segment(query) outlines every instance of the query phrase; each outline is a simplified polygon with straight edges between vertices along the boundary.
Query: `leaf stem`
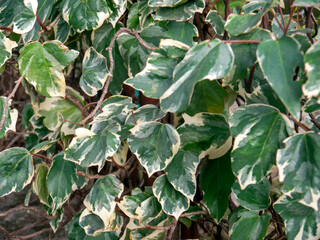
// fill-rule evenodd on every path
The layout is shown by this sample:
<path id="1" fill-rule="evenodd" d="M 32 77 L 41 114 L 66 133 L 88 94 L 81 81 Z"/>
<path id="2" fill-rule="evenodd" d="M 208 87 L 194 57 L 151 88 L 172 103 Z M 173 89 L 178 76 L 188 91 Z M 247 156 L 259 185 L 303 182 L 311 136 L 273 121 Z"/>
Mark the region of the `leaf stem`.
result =
<path id="1" fill-rule="evenodd" d="M 36 16 L 37 21 L 43 30 L 47 30 L 46 26 L 45 26 L 39 17 L 37 13 Z"/>
<path id="2" fill-rule="evenodd" d="M 291 120 L 298 126 L 305 130 L 306 131 L 311 131 L 311 129 L 309 128 L 304 124 L 289 116 L 283 113 L 280 114 L 282 114 Z"/>
<path id="3" fill-rule="evenodd" d="M 21 76 L 16 82 L 14 89 L 12 91 L 7 98 L 4 103 L 3 110 L 2 119 L 1 117 L 0 126 L 0 130 L 2 130 L 3 126 L 4 125 L 7 114 L 7 110 L 8 104 L 10 100 L 15 94 L 23 78 L 23 76 Z"/>
<path id="4" fill-rule="evenodd" d="M 47 160 L 51 163 L 52 163 L 52 159 L 49 158 L 43 155 L 34 153 L 29 153 L 33 156 L 35 156 L 43 158 Z"/>
<path id="5" fill-rule="evenodd" d="M 261 43 L 261 41 L 253 40 L 223 40 L 224 43 L 257 43 L 257 44 Z"/>

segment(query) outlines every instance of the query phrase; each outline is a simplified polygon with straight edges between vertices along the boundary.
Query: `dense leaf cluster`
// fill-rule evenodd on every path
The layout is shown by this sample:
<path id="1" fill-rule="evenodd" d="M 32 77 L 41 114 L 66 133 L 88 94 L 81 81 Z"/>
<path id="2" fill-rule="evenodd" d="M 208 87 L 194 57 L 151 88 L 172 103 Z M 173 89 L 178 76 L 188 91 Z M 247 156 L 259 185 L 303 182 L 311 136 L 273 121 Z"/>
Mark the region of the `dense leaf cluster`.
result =
<path id="1" fill-rule="evenodd" d="M 26 147 L 12 147 L 0 152 L 0 197 L 28 188 L 30 193 L 37 195 L 47 214 L 53 233 L 60 228 L 67 228 L 69 239 L 241 239 L 320 239 L 320 120 L 320 43 L 318 39 L 319 1 L 311 0 L 279 1 L 275 0 L 217 0 L 213 2 L 201 0 L 58 0 L 1 0 L 0 5 L 0 63 L 2 73 L 7 67 L 17 70 L 20 76 L 13 89 L 0 97 L 0 139 L 15 130 L 17 121 L 22 121 Z M 26 103 L 19 119 L 18 111 L 10 105 L 19 86 L 23 86 L 30 99 L 30 103 Z M 9 238 L 20 237 L 0 228 L 1 232 Z"/>

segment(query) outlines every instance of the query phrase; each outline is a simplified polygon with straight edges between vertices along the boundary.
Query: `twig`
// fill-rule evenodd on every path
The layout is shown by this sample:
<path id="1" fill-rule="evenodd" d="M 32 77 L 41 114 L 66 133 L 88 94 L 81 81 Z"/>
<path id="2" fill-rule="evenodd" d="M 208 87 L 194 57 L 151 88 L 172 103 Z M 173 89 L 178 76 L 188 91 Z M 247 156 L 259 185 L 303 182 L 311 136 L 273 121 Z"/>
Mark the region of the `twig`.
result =
<path id="1" fill-rule="evenodd" d="M 159 230 L 163 230 L 167 231 L 176 226 L 177 222 L 178 221 L 174 219 L 172 223 L 170 225 L 164 226 L 154 226 L 147 224 L 146 223 L 146 227 L 136 228 L 137 229 L 132 229 L 131 232 L 138 230 L 148 229 Z"/>
<path id="2" fill-rule="evenodd" d="M 48 30 L 46 31 L 50 31 L 53 27 L 59 20 L 61 16 L 61 13 L 59 13 L 56 18 L 55 18 L 53 22 L 52 22 L 44 28 L 43 28 L 39 31 L 39 35 L 41 35 L 45 32 L 44 31 Z"/>
<path id="3" fill-rule="evenodd" d="M 285 114 L 283 112 L 282 114 L 291 120 L 297 125 L 306 131 L 311 131 L 311 129 L 309 128 L 304 124 Z"/>
<path id="4" fill-rule="evenodd" d="M 250 72 L 248 81 L 245 77 L 245 85 L 246 91 L 247 93 L 251 93 L 251 87 L 252 83 L 255 70 L 255 68 L 256 64 L 254 64 L 251 69 Z"/>
<path id="5" fill-rule="evenodd" d="M 283 29 L 287 28 L 286 27 L 286 26 L 283 14 L 280 4 L 278 4 L 278 8 L 280 13 L 283 25 Z"/>
<path id="6" fill-rule="evenodd" d="M 317 121 L 314 115 L 315 114 L 310 113 L 309 115 L 311 119 L 311 120 L 318 129 L 320 129 L 320 125 Z"/>
<path id="7" fill-rule="evenodd" d="M 43 229 L 39 231 L 32 234 L 27 235 L 23 236 L 18 236 L 15 238 L 23 240 L 28 239 L 30 239 L 42 234 L 46 232 L 50 232 L 53 230 L 50 228 L 46 228 L 44 229 Z"/>
<path id="8" fill-rule="evenodd" d="M 149 46 L 139 35 L 135 30 L 133 30 L 126 28 L 120 28 L 113 37 L 108 48 L 105 49 L 108 51 L 110 63 L 109 71 L 110 75 L 109 74 L 107 78 L 100 98 L 95 108 L 85 119 L 80 122 L 81 125 L 85 125 L 86 122 L 93 117 L 99 109 L 105 97 L 108 92 L 108 89 L 113 72 L 114 68 L 114 62 L 112 50 L 116 40 L 122 33 L 127 33 L 136 37 L 137 40 L 142 46 L 151 51 L 157 48 L 155 47 Z"/>
<path id="9" fill-rule="evenodd" d="M 227 43 L 257 43 L 257 44 L 261 43 L 261 41 L 255 40 L 225 40 L 222 42 Z"/>
<path id="10" fill-rule="evenodd" d="M 14 32 L 12 28 L 4 27 L 0 27 L 0 30 L 8 31 L 14 33 Z"/>
<path id="11" fill-rule="evenodd" d="M 22 228 L 10 233 L 11 236 L 16 236 L 29 230 L 32 229 L 32 228 L 37 226 L 44 222 L 42 219 L 37 220 L 36 222 L 29 224 Z"/>
<path id="12" fill-rule="evenodd" d="M 9 237 L 10 233 L 4 228 L 1 226 L 0 227 L 0 231 L 5 237 Z"/>
<path id="13" fill-rule="evenodd" d="M 10 209 L 4 212 L 2 212 L 0 213 L 0 217 L 3 217 L 18 211 L 31 211 L 47 219 L 54 219 L 57 217 L 55 216 L 48 216 L 46 213 L 35 207 L 29 206 L 20 205 L 18 206 Z"/>
<path id="14" fill-rule="evenodd" d="M 131 111 L 132 115 L 135 125 L 137 125 L 137 122 L 134 115 L 133 111 Z"/>
<path id="15" fill-rule="evenodd" d="M 273 9 L 270 10 L 270 11 L 273 15 L 277 22 L 282 31 L 284 32 L 284 29 L 277 17 Z"/>
<path id="16" fill-rule="evenodd" d="M 34 153 L 29 153 L 33 156 L 35 156 L 43 158 L 47 160 L 51 163 L 52 163 L 52 159 L 49 158 L 43 155 Z"/>
<path id="17" fill-rule="evenodd" d="M 75 125 L 82 126 L 81 124 L 68 120 L 63 119 L 65 120 L 62 121 L 71 123 Z"/>
<path id="18" fill-rule="evenodd" d="M 0 130 L 2 130 L 3 126 L 4 125 L 7 114 L 7 107 L 10 100 L 15 94 L 23 78 L 23 76 L 21 76 L 16 82 L 14 89 L 12 91 L 9 95 L 4 103 L 3 110 L 2 119 L 1 117 L 0 126 Z"/>
<path id="19" fill-rule="evenodd" d="M 197 215 L 207 215 L 207 212 L 205 211 L 196 211 L 194 212 L 190 212 L 181 214 L 180 217 L 187 217 Z"/>
<path id="20" fill-rule="evenodd" d="M 65 98 L 74 104 L 81 110 L 83 107 L 83 105 L 79 99 L 74 98 L 71 94 L 66 91 L 65 96 Z"/>
<path id="21" fill-rule="evenodd" d="M 36 15 L 36 19 L 39 24 L 43 30 L 47 30 L 46 27 L 42 22 L 37 13 Z"/>
<path id="22" fill-rule="evenodd" d="M 290 5 L 290 15 L 287 26 L 286 26 L 284 31 L 284 35 L 286 35 L 290 25 L 292 18 L 293 14 L 293 10 Z"/>
<path id="23" fill-rule="evenodd" d="M 98 103 L 96 102 L 93 102 L 89 103 L 82 108 L 81 111 L 81 120 L 83 120 L 83 115 L 85 110 L 88 106 L 95 105 Z"/>

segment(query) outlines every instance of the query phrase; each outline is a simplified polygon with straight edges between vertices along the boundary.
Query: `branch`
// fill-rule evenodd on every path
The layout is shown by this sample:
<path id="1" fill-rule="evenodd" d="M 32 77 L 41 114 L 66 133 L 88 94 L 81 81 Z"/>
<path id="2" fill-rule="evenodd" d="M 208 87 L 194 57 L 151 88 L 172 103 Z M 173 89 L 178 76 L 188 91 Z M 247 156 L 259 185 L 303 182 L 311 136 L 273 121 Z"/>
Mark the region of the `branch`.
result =
<path id="1" fill-rule="evenodd" d="M 305 130 L 306 131 L 311 131 L 311 129 L 309 128 L 304 124 L 285 114 L 282 113 L 282 114 L 291 120 L 298 126 Z"/>
<path id="2" fill-rule="evenodd" d="M 14 33 L 14 32 L 12 28 L 4 27 L 0 27 L 0 30 L 8 31 Z"/>
<path id="3" fill-rule="evenodd" d="M 43 31 L 50 31 L 53 27 L 59 20 L 61 16 L 61 13 L 59 13 L 55 19 L 54 18 L 53 22 L 46 26 L 44 27 L 46 28 L 41 27 L 43 28 L 39 31 L 39 35 L 41 35 L 45 32 Z"/>
<path id="4" fill-rule="evenodd" d="M 33 156 L 35 156 L 43 158 L 47 160 L 51 163 L 52 163 L 52 159 L 49 158 L 43 155 L 34 153 L 29 153 Z"/>
<path id="5" fill-rule="evenodd" d="M 4 125 L 7 113 L 7 107 L 10 100 L 15 94 L 23 78 L 23 76 L 21 76 L 16 82 L 14 89 L 12 91 L 4 103 L 3 112 L 2 117 L 0 123 L 0 130 L 4 129 L 3 128 L 3 124 Z"/>
<path id="6" fill-rule="evenodd" d="M 194 211 L 196 212 L 191 212 L 185 213 L 180 215 L 180 217 L 187 217 L 197 215 L 205 215 L 209 214 L 205 211 Z"/>
<path id="7" fill-rule="evenodd" d="M 2 217 L 6 216 L 15 212 L 22 211 L 31 211 L 47 219 L 54 219 L 57 217 L 55 216 L 48 216 L 46 213 L 35 207 L 29 206 L 28 206 L 21 205 L 14 208 L 12 208 L 4 212 L 2 212 L 0 213 L 0 217 Z"/>
<path id="8" fill-rule="evenodd" d="M 315 114 L 310 113 L 309 115 L 311 119 L 311 120 L 318 129 L 320 129 L 320 125 L 317 121 L 315 116 L 313 115 Z"/>
<path id="9" fill-rule="evenodd" d="M 36 19 L 39 24 L 43 30 L 47 30 L 46 27 L 42 22 L 37 13 L 36 15 Z"/>
<path id="10" fill-rule="evenodd" d="M 108 92 L 108 88 L 111 80 L 114 68 L 114 62 L 112 50 L 116 40 L 122 33 L 127 33 L 134 36 L 141 45 L 147 49 L 151 51 L 153 51 L 157 47 L 153 47 L 147 44 L 139 35 L 135 30 L 133 30 L 126 28 L 120 28 L 113 37 L 108 48 L 105 49 L 108 51 L 110 63 L 109 71 L 110 75 L 107 77 L 103 91 L 99 100 L 95 108 L 85 119 L 80 122 L 81 125 L 85 125 L 86 122 L 93 117 L 99 109 L 105 97 Z"/>
<path id="11" fill-rule="evenodd" d="M 257 43 L 257 44 L 261 43 L 261 41 L 253 40 L 225 40 L 222 42 L 227 43 Z"/>
<path id="12" fill-rule="evenodd" d="M 42 234 L 46 232 L 50 232 L 53 230 L 50 228 L 46 228 L 44 229 L 43 229 L 39 231 L 32 234 L 27 235 L 23 236 L 19 236 L 15 237 L 15 238 L 23 240 L 28 239 L 30 239 Z"/>

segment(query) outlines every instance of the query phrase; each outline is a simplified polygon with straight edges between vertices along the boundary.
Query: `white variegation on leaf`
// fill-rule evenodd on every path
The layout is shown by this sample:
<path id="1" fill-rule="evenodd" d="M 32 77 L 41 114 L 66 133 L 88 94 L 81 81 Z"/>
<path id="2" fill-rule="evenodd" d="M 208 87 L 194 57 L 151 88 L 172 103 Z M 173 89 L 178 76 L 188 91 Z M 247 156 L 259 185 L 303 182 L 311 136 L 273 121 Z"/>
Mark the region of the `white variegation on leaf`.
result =
<path id="1" fill-rule="evenodd" d="M 179 217 L 180 217 L 180 215 L 188 209 L 190 205 L 189 199 L 186 197 L 181 193 L 174 188 L 168 180 L 166 175 L 164 174 L 156 179 L 153 184 L 153 192 L 156 197 L 160 203 L 164 212 L 169 215 L 173 216 L 177 221 Z"/>
<path id="2" fill-rule="evenodd" d="M 144 122 L 154 121 L 159 120 L 165 116 L 165 113 L 155 105 L 148 104 L 142 106 L 136 110 L 134 110 L 132 114 L 129 114 L 127 118 L 125 123 L 128 124 L 133 124 L 137 123 L 138 124 Z"/>
<path id="3" fill-rule="evenodd" d="M 36 13 L 38 6 L 38 1 L 36 0 L 23 0 L 23 4 L 22 1 L 19 1 L 18 6 L 19 12 L 17 12 L 13 19 L 13 32 L 20 34 L 26 33 L 30 31 L 33 28 L 36 21 Z"/>
<path id="4" fill-rule="evenodd" d="M 12 49 L 18 46 L 18 44 L 14 41 L 12 41 L 8 38 L 3 35 L 1 31 L 0 33 L 0 67 L 5 63 L 7 59 L 11 58 L 12 54 Z"/>
<path id="5" fill-rule="evenodd" d="M 100 235 L 100 233 L 104 231 L 105 226 L 104 223 L 101 218 L 97 215 L 93 213 L 87 209 L 84 209 L 79 218 L 79 224 L 84 230 L 87 235 L 92 236 L 96 236 Z"/>
<path id="6" fill-rule="evenodd" d="M 32 187 L 35 193 L 39 198 L 40 202 L 50 207 L 49 198 L 49 193 L 47 187 L 46 179 L 48 172 L 48 167 L 43 164 L 38 164 L 36 168 L 35 176 L 35 180 L 33 182 Z"/>
<path id="7" fill-rule="evenodd" d="M 102 89 L 108 76 L 110 76 L 110 73 L 108 72 L 107 61 L 105 57 L 101 54 L 96 51 L 93 47 L 90 47 L 85 53 L 82 65 L 82 75 L 80 79 L 80 86 L 83 91 L 89 96 L 93 96 L 97 94 L 98 90 Z"/>
<path id="8" fill-rule="evenodd" d="M 97 215 L 101 218 L 105 225 L 105 226 L 109 226 L 109 219 L 115 210 L 116 204 L 115 198 L 120 196 L 123 192 L 124 188 L 123 184 L 113 175 L 109 175 L 99 179 L 94 185 L 86 197 L 84 201 L 84 205 L 86 206 L 88 210 Z"/>
<path id="9" fill-rule="evenodd" d="M 187 2 L 187 0 L 149 0 L 148 3 L 149 6 L 152 7 L 173 7 L 180 4 Z"/>
<path id="10" fill-rule="evenodd" d="M 230 46 L 223 43 L 216 39 L 215 40 L 202 42 L 191 48 L 187 53 L 184 58 L 175 68 L 173 74 L 173 83 L 169 89 L 161 96 L 160 103 L 162 110 L 173 112 L 182 112 L 187 109 L 191 99 L 193 90 L 197 82 L 204 79 L 208 79 L 213 80 L 221 78 L 228 74 L 231 69 L 234 59 L 234 57 Z"/>
<path id="11" fill-rule="evenodd" d="M 193 152 L 198 155 L 200 159 L 208 155 L 210 159 L 218 158 L 224 155 L 230 148 L 232 144 L 232 139 L 230 135 L 230 131 L 229 126 L 224 116 L 220 114 L 204 113 L 198 113 L 192 117 L 186 114 L 183 114 L 184 122 L 178 129 L 181 139 L 181 147 L 185 150 L 189 150 Z"/>
<path id="12" fill-rule="evenodd" d="M 165 169 L 170 162 L 178 151 L 180 144 L 180 138 L 178 133 L 172 125 L 159 123 L 160 122 L 149 122 L 145 123 L 141 122 L 129 131 L 132 133 L 128 139 L 128 143 L 131 150 L 137 157 L 140 162 L 147 172 L 149 176 L 158 171 Z"/>
<path id="13" fill-rule="evenodd" d="M 164 212 L 161 213 L 162 208 L 156 197 L 152 196 L 150 196 L 150 197 L 141 202 L 140 206 L 138 206 L 135 212 L 137 216 L 136 217 L 140 224 L 143 225 L 144 225 L 150 222 L 155 219 L 158 215 L 163 213 Z"/>
<path id="14" fill-rule="evenodd" d="M 17 192 L 22 190 L 27 185 L 31 182 L 34 174 L 34 168 L 33 164 L 32 157 L 28 151 L 28 150 L 24 148 L 14 147 L 0 152 L 0 197 L 4 196 L 12 192 Z"/>
<path id="15" fill-rule="evenodd" d="M 85 30 L 93 30 L 99 28 L 107 18 L 111 15 L 112 11 L 108 5 L 107 1 L 101 0 L 89 0 L 85 1 L 79 0 L 63 0 L 61 4 L 62 15 L 64 20 L 73 28 L 78 32 L 82 32 Z"/>
<path id="16" fill-rule="evenodd" d="M 61 208 L 63 204 L 67 201 L 71 194 L 73 190 L 77 189 L 76 182 L 77 184 L 76 164 L 72 162 L 68 161 L 63 158 L 63 153 L 56 155 L 53 159 L 51 167 L 46 178 L 47 186 L 48 191 L 52 199 L 52 207 L 51 205 L 53 215 L 57 210 Z"/>
<path id="17" fill-rule="evenodd" d="M 12 100 L 10 100 L 5 111 L 7 111 L 5 120 L 1 130 L 0 131 L 0 139 L 4 137 L 7 132 L 10 131 L 10 130 L 15 132 L 16 130 L 16 125 L 18 117 L 18 111 L 15 109 L 10 109 L 11 101 Z M 7 98 L 5 97 L 0 97 L 0 116 L 3 116 L 4 112 L 4 104 Z"/>
<path id="18" fill-rule="evenodd" d="M 277 164 L 279 171 L 279 180 L 284 182 L 283 191 L 284 193 L 290 195 L 293 190 L 293 192 L 302 193 L 302 199 L 298 202 L 312 208 L 317 212 L 319 208 L 320 192 L 320 135 L 310 132 L 309 133 L 299 134 L 287 138 L 284 142 L 285 148 L 277 150 Z"/>
<path id="19" fill-rule="evenodd" d="M 269 105 L 257 104 L 250 105 L 238 108 L 229 118 L 232 136 L 235 137 L 232 154 L 232 169 L 239 182 L 241 189 L 245 189 L 248 185 L 257 183 L 261 181 L 275 162 L 276 152 L 282 145 L 282 141 L 292 133 L 291 124 L 277 109 Z"/>
<path id="20" fill-rule="evenodd" d="M 36 88 L 37 92 L 44 96 L 49 97 L 56 97 L 58 96 L 65 97 L 66 84 L 65 83 L 65 78 L 62 72 L 63 69 L 77 57 L 79 53 L 74 50 L 70 50 L 62 46 L 62 43 L 59 41 L 49 41 L 42 44 L 39 42 L 32 42 L 24 46 L 20 51 L 20 55 L 18 59 L 19 64 L 19 68 L 21 75 L 25 77 L 29 83 L 30 83 Z"/>
<path id="21" fill-rule="evenodd" d="M 179 151 L 174 157 L 165 170 L 166 171 L 168 180 L 176 190 L 180 192 L 192 201 L 196 192 L 197 181 L 196 180 L 196 171 L 200 161 L 197 155 L 196 155 L 190 151 L 179 150 Z"/>
<path id="22" fill-rule="evenodd" d="M 113 122 L 108 125 L 98 134 L 92 131 L 85 128 L 78 128 L 76 131 L 76 137 L 72 141 L 69 146 L 65 151 L 65 157 L 67 160 L 75 162 L 83 167 L 98 166 L 98 171 L 100 171 L 104 165 L 107 158 L 113 156 L 116 151 L 120 145 L 120 135 L 116 132 L 120 131 L 120 126 L 117 122 Z"/>

